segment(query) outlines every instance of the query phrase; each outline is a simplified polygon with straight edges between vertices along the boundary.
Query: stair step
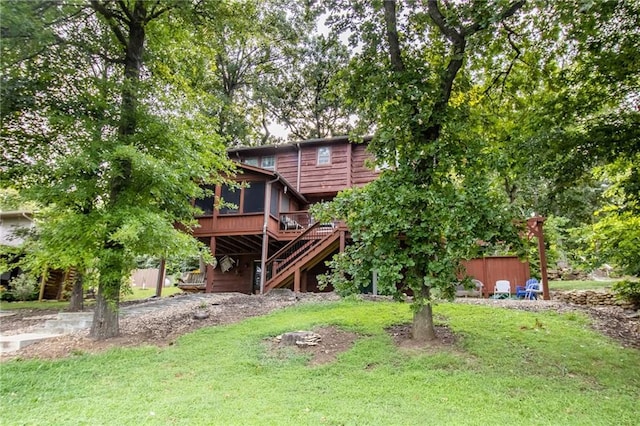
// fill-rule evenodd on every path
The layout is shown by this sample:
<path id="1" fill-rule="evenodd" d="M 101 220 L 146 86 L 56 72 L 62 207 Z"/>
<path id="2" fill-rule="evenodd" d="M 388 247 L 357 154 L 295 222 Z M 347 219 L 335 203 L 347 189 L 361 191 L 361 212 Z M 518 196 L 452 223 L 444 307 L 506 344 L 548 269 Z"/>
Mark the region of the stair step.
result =
<path id="1" fill-rule="evenodd" d="M 44 330 L 62 330 L 70 332 L 87 328 L 90 328 L 92 324 L 92 320 L 76 319 L 71 319 L 65 320 L 58 319 L 54 320 L 49 320 L 45 321 L 44 326 Z"/>
<path id="2" fill-rule="evenodd" d="M 0 353 L 4 353 L 13 352 L 32 344 L 43 340 L 61 336 L 63 334 L 57 333 L 49 333 L 41 332 L 39 333 L 28 333 L 5 336 L 0 336 Z"/>

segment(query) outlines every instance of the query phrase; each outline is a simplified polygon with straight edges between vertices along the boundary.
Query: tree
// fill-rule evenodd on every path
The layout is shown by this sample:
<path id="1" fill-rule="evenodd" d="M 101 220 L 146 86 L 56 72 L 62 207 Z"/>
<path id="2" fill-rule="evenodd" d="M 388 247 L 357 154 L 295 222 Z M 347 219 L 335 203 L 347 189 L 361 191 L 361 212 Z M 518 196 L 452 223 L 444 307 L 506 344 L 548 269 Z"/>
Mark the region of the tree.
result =
<path id="1" fill-rule="evenodd" d="M 317 35 L 306 38 L 290 56 L 290 62 L 282 67 L 278 73 L 263 81 L 260 90 L 263 104 L 275 121 L 284 124 L 290 132 L 289 139 L 302 140 L 328 137 L 347 134 L 351 130 L 350 117 L 353 111 L 339 98 L 335 80 L 341 70 L 347 65 L 349 58 L 348 50 L 336 37 Z"/>
<path id="2" fill-rule="evenodd" d="M 252 145 L 274 142 L 275 138 L 270 133 L 269 126 L 273 118 L 265 106 L 266 98 L 270 95 L 263 89 L 266 81 L 270 81 L 292 62 L 297 55 L 296 48 L 302 35 L 311 31 L 314 17 L 309 8 L 302 3 L 277 0 L 255 2 L 244 2 L 242 7 L 233 11 L 233 18 L 221 23 L 206 33 L 207 40 L 203 40 L 210 48 L 210 65 L 199 69 L 203 88 L 216 96 L 207 106 L 209 113 L 218 118 L 218 131 L 226 138 L 228 145 Z"/>
<path id="3" fill-rule="evenodd" d="M 370 146 L 380 164 L 390 165 L 393 169 L 383 173 L 380 179 L 361 190 L 355 190 L 339 195 L 326 213 L 345 219 L 350 226 L 354 242 L 333 264 L 344 269 L 356 285 L 363 284 L 375 269 L 381 284 L 389 291 L 411 289 L 414 297 L 413 339 L 430 340 L 435 338 L 431 305 L 435 290 L 445 296 L 451 296 L 460 270 L 459 262 L 479 249 L 476 241 L 494 242 L 511 224 L 512 214 L 500 208 L 499 196 L 493 196 L 484 177 L 480 139 L 461 145 L 459 135 L 465 128 L 461 124 L 468 113 L 471 75 L 463 73 L 463 63 L 473 54 L 479 54 L 482 43 L 497 37 L 499 25 L 510 20 L 524 5 L 523 1 L 449 4 L 431 0 L 424 3 L 415 2 L 399 3 L 394 1 L 334 3 L 334 24 L 352 30 L 352 41 L 362 49 L 343 77 L 349 82 L 345 96 L 356 105 L 367 121 L 376 123 L 377 130 Z M 348 282 L 340 269 L 334 269 L 330 279 L 340 289 Z"/>
<path id="4" fill-rule="evenodd" d="M 92 0 L 89 4 L 82 2 L 2 3 L 3 27 L 2 31 L 3 51 L 2 78 L 7 101 L 2 110 L 3 163 L 1 180 L 4 186 L 16 187 L 25 198 L 36 201 L 48 211 L 42 223 L 43 246 L 72 263 L 95 268 L 99 276 L 99 287 L 91 335 L 99 340 L 119 334 L 117 309 L 121 285 L 132 269 L 136 254 L 164 256 L 168 253 L 193 253 L 199 250 L 197 241 L 176 227 L 177 222 L 187 231 L 193 224 L 194 209 L 188 201 L 201 195 L 200 182 L 221 182 L 222 175 L 232 170 L 221 139 L 215 132 L 215 120 L 203 114 L 198 105 L 206 95 L 199 92 L 191 74 L 177 66 L 173 59 L 181 55 L 197 62 L 202 51 L 192 42 L 205 25 L 193 26 L 195 16 L 206 17 L 204 24 L 213 25 L 216 17 L 225 20 L 234 4 L 225 2 L 199 2 L 130 0 L 118 2 Z"/>
<path id="5" fill-rule="evenodd" d="M 612 1 L 603 2 L 567 2 L 537 3 L 529 26 L 520 28 L 505 27 L 514 52 L 507 57 L 486 56 L 477 63 L 485 70 L 494 70 L 481 88 L 484 98 L 472 112 L 479 133 L 490 141 L 490 149 L 502 184 L 512 203 L 524 213 L 536 212 L 543 215 L 563 217 L 576 242 L 583 243 L 581 251 L 570 254 L 574 258 L 590 259 L 590 268 L 606 262 L 624 267 L 628 264 L 615 254 L 616 250 L 604 250 L 613 241 L 617 246 L 635 247 L 633 232 L 621 232 L 630 239 L 603 238 L 606 229 L 632 229 L 633 210 L 638 200 L 637 174 L 640 117 L 637 96 L 640 85 L 638 56 L 630 54 L 640 46 L 640 2 Z M 626 252 L 624 259 L 634 259 L 639 253 Z M 619 226 L 611 227 L 612 220 Z M 599 237 L 592 233 L 598 229 Z"/>

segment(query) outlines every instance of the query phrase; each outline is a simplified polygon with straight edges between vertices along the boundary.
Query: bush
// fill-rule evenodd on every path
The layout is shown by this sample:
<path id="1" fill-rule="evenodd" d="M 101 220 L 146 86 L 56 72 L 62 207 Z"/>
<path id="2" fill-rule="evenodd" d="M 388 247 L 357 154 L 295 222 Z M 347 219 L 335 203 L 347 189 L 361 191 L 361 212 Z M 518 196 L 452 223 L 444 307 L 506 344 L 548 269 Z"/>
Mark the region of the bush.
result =
<path id="1" fill-rule="evenodd" d="M 30 275 L 24 273 L 11 280 L 10 285 L 10 289 L 9 291 L 13 297 L 14 300 L 22 301 L 26 301 L 33 300 L 37 299 L 38 293 L 38 285 L 37 280 Z"/>
<path id="2" fill-rule="evenodd" d="M 623 280 L 613 284 L 612 289 L 618 298 L 632 304 L 636 307 L 640 307 L 640 281 L 635 281 Z"/>

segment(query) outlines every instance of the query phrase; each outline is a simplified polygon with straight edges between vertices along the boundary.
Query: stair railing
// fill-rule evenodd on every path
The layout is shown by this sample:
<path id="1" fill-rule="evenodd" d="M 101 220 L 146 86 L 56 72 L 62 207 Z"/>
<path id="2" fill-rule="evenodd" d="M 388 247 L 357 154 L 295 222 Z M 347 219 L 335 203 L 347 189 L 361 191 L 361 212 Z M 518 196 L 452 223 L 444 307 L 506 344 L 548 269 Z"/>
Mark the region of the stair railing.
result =
<path id="1" fill-rule="evenodd" d="M 332 234 L 336 226 L 335 223 L 324 223 L 316 222 L 307 229 L 296 238 L 290 242 L 272 256 L 266 262 L 266 281 L 268 281 L 284 269 L 295 262 L 309 251 L 314 246 L 320 242 L 328 235 Z"/>

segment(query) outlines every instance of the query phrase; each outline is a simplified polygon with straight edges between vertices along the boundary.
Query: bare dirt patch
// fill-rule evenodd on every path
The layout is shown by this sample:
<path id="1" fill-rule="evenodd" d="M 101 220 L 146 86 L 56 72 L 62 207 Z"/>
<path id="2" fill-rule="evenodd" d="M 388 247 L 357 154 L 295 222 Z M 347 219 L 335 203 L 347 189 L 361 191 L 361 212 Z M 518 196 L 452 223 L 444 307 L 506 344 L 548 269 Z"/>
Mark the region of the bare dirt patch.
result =
<path id="1" fill-rule="evenodd" d="M 412 324 L 406 323 L 404 324 L 397 324 L 386 328 L 385 330 L 393 339 L 396 346 L 403 349 L 416 350 L 428 352 L 436 352 L 442 349 L 454 347 L 458 339 L 451 329 L 445 325 L 435 325 L 436 340 L 424 342 L 412 339 Z"/>
<path id="2" fill-rule="evenodd" d="M 358 338 L 358 334 L 352 332 L 346 331 L 334 326 L 328 326 L 313 329 L 313 332 L 321 336 L 320 340 L 316 345 L 308 346 L 284 346 L 284 344 L 276 342 L 275 339 L 269 339 L 269 353 L 276 358 L 280 356 L 279 352 L 284 349 L 293 351 L 298 354 L 307 354 L 311 356 L 308 365 L 313 366 L 328 364 L 334 362 L 340 354 L 349 350 Z"/>

